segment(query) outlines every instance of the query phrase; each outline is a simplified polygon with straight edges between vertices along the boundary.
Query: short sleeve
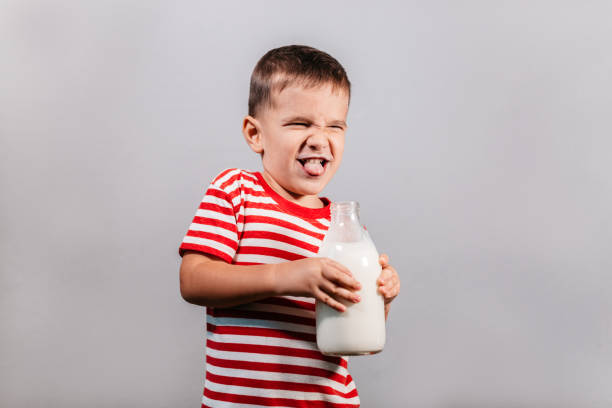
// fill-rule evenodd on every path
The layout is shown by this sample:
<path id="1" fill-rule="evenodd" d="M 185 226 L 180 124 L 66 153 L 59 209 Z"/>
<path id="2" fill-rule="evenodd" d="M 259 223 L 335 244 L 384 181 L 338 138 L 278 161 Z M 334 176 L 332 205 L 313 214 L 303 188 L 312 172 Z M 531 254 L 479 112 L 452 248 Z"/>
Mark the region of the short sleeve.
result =
<path id="1" fill-rule="evenodd" d="M 186 250 L 192 250 L 216 256 L 229 263 L 234 259 L 238 245 L 238 232 L 236 215 L 230 194 L 223 188 L 228 184 L 219 182 L 222 176 L 218 176 L 208 188 L 202 200 L 190 226 L 179 248 L 179 253 L 181 257 Z"/>

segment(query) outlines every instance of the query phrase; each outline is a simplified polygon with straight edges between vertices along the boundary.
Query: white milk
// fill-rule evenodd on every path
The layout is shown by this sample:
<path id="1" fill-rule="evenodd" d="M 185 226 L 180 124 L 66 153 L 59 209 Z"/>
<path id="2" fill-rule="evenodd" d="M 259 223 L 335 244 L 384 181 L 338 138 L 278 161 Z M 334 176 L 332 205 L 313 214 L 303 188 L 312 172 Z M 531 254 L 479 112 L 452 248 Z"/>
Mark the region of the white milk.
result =
<path id="1" fill-rule="evenodd" d="M 316 302 L 316 319 L 317 345 L 321 352 L 328 355 L 360 355 L 377 353 L 383 349 L 385 342 L 385 331 L 384 298 L 378 293 L 376 282 L 381 272 L 381 267 L 378 261 L 378 253 L 368 234 L 364 231 L 363 238 L 356 242 L 324 242 L 318 256 L 331 258 L 339 262 L 348 268 L 356 279 L 362 284 L 362 289 L 358 293 L 361 297 L 361 302 L 341 301 L 347 307 L 345 312 L 340 312 L 319 301 Z"/>

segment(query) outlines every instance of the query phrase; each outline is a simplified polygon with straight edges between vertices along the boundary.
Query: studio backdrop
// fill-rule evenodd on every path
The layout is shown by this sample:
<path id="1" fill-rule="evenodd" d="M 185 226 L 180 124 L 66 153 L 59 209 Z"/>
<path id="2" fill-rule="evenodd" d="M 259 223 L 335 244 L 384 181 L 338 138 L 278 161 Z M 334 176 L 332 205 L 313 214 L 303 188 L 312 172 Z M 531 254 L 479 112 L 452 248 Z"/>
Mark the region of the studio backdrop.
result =
<path id="1" fill-rule="evenodd" d="M 259 157 L 249 150 L 241 134 L 242 117 L 246 116 L 249 78 L 256 61 L 269 49 L 288 44 L 307 44 L 330 53 L 343 64 L 353 85 L 343 166 L 322 194 L 334 200 L 359 200 L 363 220 L 380 252 L 388 253 L 402 280 L 402 291 L 390 310 L 385 351 L 375 356 L 350 358 L 349 366 L 365 407 L 609 407 L 612 403 L 612 85 L 612 7 L 609 2 L 499 1 L 348 2 L 66 1 L 13 1 L 0 5 L 0 401 L 2 407 L 199 407 L 204 378 L 205 309 L 184 302 L 180 295 L 178 246 L 212 177 L 226 167 L 261 170 Z"/>

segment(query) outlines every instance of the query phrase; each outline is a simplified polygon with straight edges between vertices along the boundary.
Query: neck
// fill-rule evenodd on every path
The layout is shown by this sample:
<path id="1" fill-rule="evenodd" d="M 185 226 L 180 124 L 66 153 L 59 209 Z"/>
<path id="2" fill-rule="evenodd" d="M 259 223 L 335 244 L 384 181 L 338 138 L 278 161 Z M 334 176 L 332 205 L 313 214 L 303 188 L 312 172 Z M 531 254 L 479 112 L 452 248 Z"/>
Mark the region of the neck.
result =
<path id="1" fill-rule="evenodd" d="M 300 195 L 292 192 L 285 189 L 281 186 L 264 170 L 262 173 L 263 177 L 270 187 L 278 194 L 283 198 L 304 207 L 317 209 L 325 206 L 322 200 L 318 196 L 314 195 Z"/>

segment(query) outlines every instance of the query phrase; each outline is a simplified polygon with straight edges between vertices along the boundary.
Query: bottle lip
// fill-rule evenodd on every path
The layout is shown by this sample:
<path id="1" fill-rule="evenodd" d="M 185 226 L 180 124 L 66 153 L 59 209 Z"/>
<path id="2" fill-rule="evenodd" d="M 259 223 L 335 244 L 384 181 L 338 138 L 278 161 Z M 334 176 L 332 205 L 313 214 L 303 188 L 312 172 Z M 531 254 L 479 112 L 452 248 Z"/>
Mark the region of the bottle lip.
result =
<path id="1" fill-rule="evenodd" d="M 332 202 L 331 205 L 331 211 L 335 213 L 348 213 L 355 212 L 359 210 L 359 203 L 356 201 L 343 201 L 339 202 Z"/>

